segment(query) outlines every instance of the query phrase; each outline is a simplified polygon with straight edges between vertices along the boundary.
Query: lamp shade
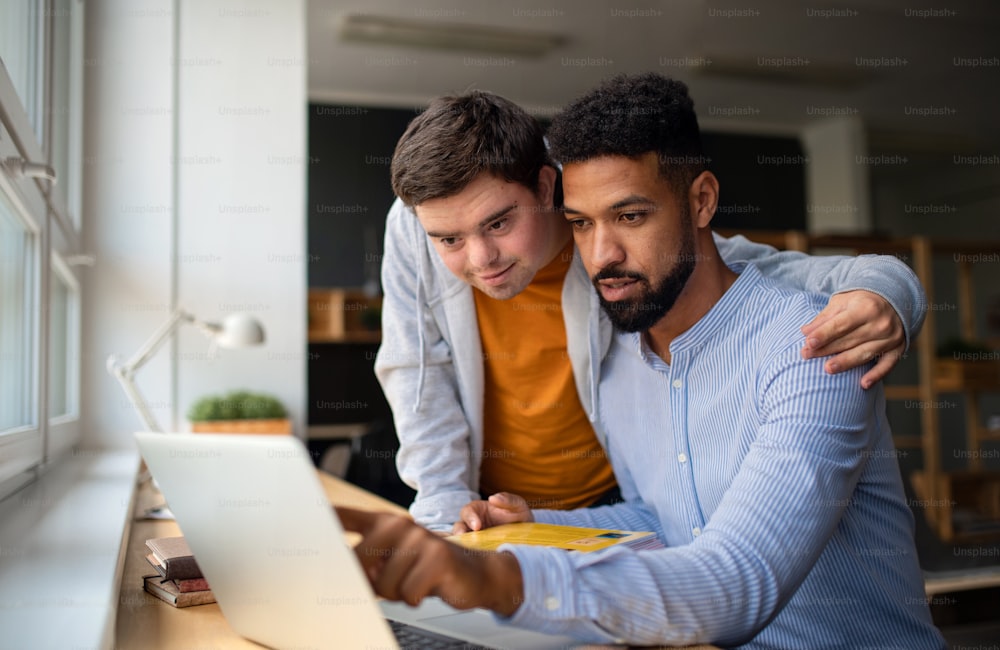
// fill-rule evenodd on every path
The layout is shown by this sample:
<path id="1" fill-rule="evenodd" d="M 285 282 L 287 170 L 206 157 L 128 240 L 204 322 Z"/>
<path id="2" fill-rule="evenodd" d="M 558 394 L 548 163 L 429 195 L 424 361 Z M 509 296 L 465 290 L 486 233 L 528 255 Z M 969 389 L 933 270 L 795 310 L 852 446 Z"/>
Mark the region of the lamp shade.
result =
<path id="1" fill-rule="evenodd" d="M 255 319 L 245 314 L 236 313 L 228 315 L 223 321 L 220 330 L 215 336 L 215 340 L 219 346 L 227 348 L 238 348 L 261 344 L 265 339 L 264 331 L 260 323 Z"/>

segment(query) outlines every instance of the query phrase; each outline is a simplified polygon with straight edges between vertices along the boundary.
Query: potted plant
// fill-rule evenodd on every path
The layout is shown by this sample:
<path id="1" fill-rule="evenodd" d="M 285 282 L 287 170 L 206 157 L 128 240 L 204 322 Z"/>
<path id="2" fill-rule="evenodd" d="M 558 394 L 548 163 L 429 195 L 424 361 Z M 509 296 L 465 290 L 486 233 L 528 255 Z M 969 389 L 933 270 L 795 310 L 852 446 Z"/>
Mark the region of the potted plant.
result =
<path id="1" fill-rule="evenodd" d="M 237 390 L 221 395 L 209 395 L 198 400 L 188 409 L 187 416 L 193 432 L 285 434 L 291 434 L 291 421 L 287 416 L 287 411 L 280 400 L 270 395 L 242 390 Z"/>

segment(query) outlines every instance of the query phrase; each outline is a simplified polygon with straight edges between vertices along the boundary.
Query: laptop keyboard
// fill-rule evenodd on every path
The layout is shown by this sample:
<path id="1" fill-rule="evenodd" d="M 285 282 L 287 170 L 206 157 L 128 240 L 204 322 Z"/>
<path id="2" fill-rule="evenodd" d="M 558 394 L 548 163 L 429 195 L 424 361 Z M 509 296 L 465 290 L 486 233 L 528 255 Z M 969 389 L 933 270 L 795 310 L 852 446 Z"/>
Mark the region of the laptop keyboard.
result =
<path id="1" fill-rule="evenodd" d="M 391 629 L 395 635 L 401 650 L 492 650 L 488 647 L 470 643 L 459 639 L 442 635 L 398 621 L 387 619 Z"/>

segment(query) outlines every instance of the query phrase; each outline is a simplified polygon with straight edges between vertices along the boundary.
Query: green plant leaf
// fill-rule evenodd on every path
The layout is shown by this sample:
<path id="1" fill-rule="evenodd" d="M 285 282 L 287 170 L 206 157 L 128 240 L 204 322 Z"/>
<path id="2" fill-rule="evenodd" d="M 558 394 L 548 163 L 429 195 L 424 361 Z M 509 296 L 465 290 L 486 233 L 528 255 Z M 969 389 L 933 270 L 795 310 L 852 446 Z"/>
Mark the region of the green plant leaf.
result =
<path id="1" fill-rule="evenodd" d="M 188 420 L 194 422 L 224 420 L 259 419 L 279 419 L 287 416 L 287 411 L 281 402 L 274 396 L 263 393 L 257 393 L 245 390 L 237 390 L 221 395 L 211 395 L 200 398 L 187 411 Z"/>

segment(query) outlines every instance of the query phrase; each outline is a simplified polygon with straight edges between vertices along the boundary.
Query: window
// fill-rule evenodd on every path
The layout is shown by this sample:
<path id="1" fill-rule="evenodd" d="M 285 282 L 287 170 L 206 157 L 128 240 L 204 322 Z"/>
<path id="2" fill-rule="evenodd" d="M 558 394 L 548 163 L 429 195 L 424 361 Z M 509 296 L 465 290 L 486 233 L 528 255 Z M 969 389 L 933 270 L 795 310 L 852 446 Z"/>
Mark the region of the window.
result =
<path id="1" fill-rule="evenodd" d="M 50 277 L 49 300 L 49 375 L 48 416 L 52 420 L 78 415 L 78 383 L 72 379 L 79 373 L 79 353 L 78 349 L 79 315 L 78 301 L 79 289 L 69 268 L 59 257 L 54 257 Z"/>
<path id="2" fill-rule="evenodd" d="M 35 266 L 33 262 L 36 241 L 16 212 L 7 197 L 0 193 L 0 434 L 30 426 L 34 423 L 32 383 L 33 360 L 32 356 L 34 325 L 32 315 L 33 284 L 31 270 Z"/>
<path id="3" fill-rule="evenodd" d="M 23 111 L 28 117 L 38 139 L 40 140 L 43 127 L 39 106 L 42 100 L 42 84 L 40 48 L 40 32 L 42 28 L 40 17 L 43 12 L 43 3 L 37 0 L 6 0 L 0 4 L 0 55 L 7 69 L 13 89 L 18 97 Z"/>
<path id="4" fill-rule="evenodd" d="M 81 147 L 83 91 L 82 54 L 83 13 L 80 0 L 53 0 L 51 13 L 53 42 L 52 47 L 52 98 L 47 113 L 50 117 L 48 149 L 52 166 L 59 171 L 59 182 L 54 186 L 55 197 L 70 218 L 76 230 L 80 227 L 79 213 L 81 189 L 80 175 L 82 155 Z"/>
<path id="5" fill-rule="evenodd" d="M 80 364 L 79 360 L 80 286 L 75 269 L 66 262 L 79 253 L 82 98 L 82 2 L 78 0 L 7 0 L 0 4 L 0 155 L 0 498 L 30 478 L 33 469 L 70 447 L 78 439 Z M 52 170 L 59 182 L 53 183 L 49 177 Z"/>

